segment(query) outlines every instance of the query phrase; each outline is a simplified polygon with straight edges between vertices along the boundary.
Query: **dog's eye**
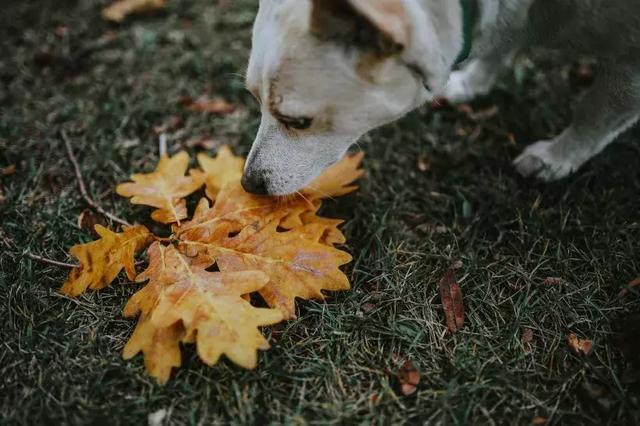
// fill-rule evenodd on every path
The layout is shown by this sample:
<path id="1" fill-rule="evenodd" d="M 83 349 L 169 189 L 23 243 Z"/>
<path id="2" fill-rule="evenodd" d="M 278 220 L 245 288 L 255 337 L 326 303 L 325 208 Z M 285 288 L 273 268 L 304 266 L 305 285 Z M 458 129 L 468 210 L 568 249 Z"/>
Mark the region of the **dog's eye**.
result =
<path id="1" fill-rule="evenodd" d="M 285 127 L 289 129 L 304 130 L 309 129 L 313 123 L 313 119 L 309 117 L 295 117 L 279 116 L 278 119 Z"/>

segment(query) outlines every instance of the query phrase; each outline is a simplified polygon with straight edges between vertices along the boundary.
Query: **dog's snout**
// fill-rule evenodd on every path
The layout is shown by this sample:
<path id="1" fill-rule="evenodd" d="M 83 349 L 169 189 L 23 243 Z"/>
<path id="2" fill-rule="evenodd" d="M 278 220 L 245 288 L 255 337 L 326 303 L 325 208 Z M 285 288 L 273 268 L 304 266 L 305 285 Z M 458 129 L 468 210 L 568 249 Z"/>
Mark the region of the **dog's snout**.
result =
<path id="1" fill-rule="evenodd" d="M 255 195 L 269 195 L 269 189 L 268 191 L 267 181 L 264 173 L 258 172 L 253 172 L 249 170 L 246 170 L 243 175 L 241 181 L 242 187 L 248 192 Z"/>

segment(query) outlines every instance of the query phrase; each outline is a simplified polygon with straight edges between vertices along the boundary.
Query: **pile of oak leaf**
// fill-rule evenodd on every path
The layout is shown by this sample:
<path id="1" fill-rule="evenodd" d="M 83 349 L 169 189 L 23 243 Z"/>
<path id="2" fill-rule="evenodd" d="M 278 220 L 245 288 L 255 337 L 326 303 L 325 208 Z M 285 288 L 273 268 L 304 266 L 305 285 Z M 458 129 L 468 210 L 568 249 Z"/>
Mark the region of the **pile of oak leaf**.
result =
<path id="1" fill-rule="evenodd" d="M 189 157 L 184 151 L 172 157 L 162 157 L 154 173 L 132 175 L 132 181 L 117 186 L 118 194 L 131 198 L 132 203 L 153 207 L 152 219 L 163 224 L 171 224 L 173 234 L 168 238 L 157 237 L 143 225 L 130 226 L 117 233 L 96 224 L 96 231 L 101 238 L 93 242 L 72 247 L 70 253 L 79 260 L 80 266 L 72 270 L 60 292 L 76 297 L 88 289 L 98 290 L 110 285 L 124 268 L 129 280 L 147 284 L 130 298 L 124 309 L 125 317 L 138 317 L 138 323 L 124 350 L 124 358 L 129 359 L 142 351 L 147 372 L 161 383 L 168 381 L 172 368 L 181 366 L 180 344 L 195 343 L 200 358 L 209 365 L 215 364 L 223 354 L 238 365 L 253 369 L 257 363 L 257 350 L 270 347 L 258 327 L 274 324 L 295 317 L 295 299 L 323 299 L 323 290 L 337 291 L 350 289 L 349 281 L 339 267 L 351 261 L 351 255 L 334 247 L 346 241 L 338 227 L 342 221 L 317 216 L 323 198 L 345 195 L 357 188 L 351 184 L 361 176 L 361 154 L 349 156 L 330 168 L 298 195 L 285 198 L 253 196 L 244 191 L 240 183 L 244 161 L 224 146 L 214 159 L 202 153 L 198 158 L 200 169 L 188 170 Z M 204 184 L 206 196 L 198 204 L 190 221 L 188 217 L 186 197 L 201 189 Z M 146 249 L 148 254 L 148 268 L 137 274 L 135 257 Z M 269 307 L 257 308 L 250 303 L 252 293 L 258 293 Z"/>

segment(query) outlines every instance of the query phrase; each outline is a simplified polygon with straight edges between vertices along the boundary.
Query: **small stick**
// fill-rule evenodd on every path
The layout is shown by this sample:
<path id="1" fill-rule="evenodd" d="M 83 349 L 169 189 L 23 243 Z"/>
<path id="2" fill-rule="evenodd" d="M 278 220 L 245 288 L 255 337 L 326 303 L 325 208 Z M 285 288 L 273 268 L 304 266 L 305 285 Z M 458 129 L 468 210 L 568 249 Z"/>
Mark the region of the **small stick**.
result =
<path id="1" fill-rule="evenodd" d="M 70 268 L 74 268 L 79 267 L 79 265 L 62 262 L 57 261 L 50 259 L 28 252 L 27 253 L 23 253 L 23 256 L 25 256 L 37 261 L 61 267 Z"/>
<path id="2" fill-rule="evenodd" d="M 162 133 L 159 137 L 159 153 L 160 157 L 165 157 L 167 154 L 167 135 L 166 133 Z"/>
<path id="3" fill-rule="evenodd" d="M 88 205 L 100 213 L 114 222 L 116 222 L 126 226 L 132 226 L 128 222 L 106 211 L 89 196 L 79 165 L 72 149 L 70 141 L 65 131 L 61 130 L 61 135 L 66 147 L 67 152 L 69 159 L 72 163 L 78 184 L 80 190 L 84 199 Z"/>

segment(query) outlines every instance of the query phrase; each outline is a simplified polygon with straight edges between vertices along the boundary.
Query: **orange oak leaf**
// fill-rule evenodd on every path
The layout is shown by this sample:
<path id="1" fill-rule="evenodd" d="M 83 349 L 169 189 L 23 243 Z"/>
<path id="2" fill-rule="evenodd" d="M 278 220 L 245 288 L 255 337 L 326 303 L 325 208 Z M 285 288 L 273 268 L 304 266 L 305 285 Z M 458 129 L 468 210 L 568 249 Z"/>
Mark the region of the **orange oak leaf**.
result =
<path id="1" fill-rule="evenodd" d="M 247 368 L 255 368 L 257 361 L 257 349 L 268 349 L 268 343 L 259 331 L 258 327 L 279 322 L 284 318 L 278 310 L 254 307 L 241 296 L 260 290 L 268 283 L 268 276 L 257 270 L 231 273 L 206 271 L 207 264 L 195 264 L 172 246 L 165 247 L 156 242 L 149 250 L 149 268 L 138 277 L 138 281 L 149 280 L 147 285 L 132 297 L 125 308 L 125 316 L 142 315 L 135 333 L 125 347 L 124 355 L 128 358 L 141 351 L 145 354 L 148 372 L 162 382 L 167 380 L 172 367 L 179 366 L 180 359 L 175 350 L 179 341 L 196 343 L 199 357 L 209 365 L 215 364 L 223 354 L 238 365 Z"/>
<path id="2" fill-rule="evenodd" d="M 118 0 L 103 9 L 102 16 L 106 20 L 118 23 L 122 22 L 128 15 L 147 13 L 159 10 L 165 8 L 167 0 Z"/>
<path id="3" fill-rule="evenodd" d="M 147 174 L 135 174 L 130 178 L 134 181 L 117 185 L 116 192 L 123 197 L 131 198 L 131 203 L 145 205 L 157 208 L 152 214 L 152 219 L 161 223 L 178 223 L 187 217 L 187 210 L 185 197 L 196 191 L 203 185 L 204 177 L 203 173 L 193 169 L 188 176 L 184 176 L 188 169 L 189 155 L 183 151 L 172 157 L 163 156 L 154 172 Z"/>
<path id="4" fill-rule="evenodd" d="M 147 228 L 140 225 L 124 228 L 122 233 L 115 233 L 100 225 L 96 225 L 95 230 L 101 238 L 90 243 L 73 246 L 70 251 L 71 255 L 80 261 L 80 266 L 73 269 L 60 290 L 64 294 L 75 297 L 88 289 L 101 289 L 109 285 L 124 268 L 129 279 L 133 280 L 136 274 L 135 269 L 135 254 L 147 246 L 154 238 Z"/>
<path id="5" fill-rule="evenodd" d="M 185 234 L 180 237 L 179 247 L 182 252 L 200 262 L 208 262 L 215 261 L 221 271 L 229 272 L 259 270 L 264 272 L 269 278 L 269 283 L 258 291 L 270 307 L 281 309 L 286 319 L 295 317 L 295 299 L 324 299 L 323 290 L 337 291 L 350 289 L 348 278 L 339 268 L 352 260 L 348 253 L 314 241 L 308 237 L 318 238 L 324 225 L 320 224 L 310 224 L 284 232 L 278 232 L 278 221 L 272 221 L 260 228 L 246 227 L 238 235 L 224 236 L 211 233 L 207 239 L 203 234 Z"/>
<path id="6" fill-rule="evenodd" d="M 222 188 L 227 184 L 233 182 L 239 182 L 242 176 L 245 161 L 243 158 L 234 156 L 228 146 L 222 146 L 219 150 L 216 157 L 213 158 L 205 154 L 199 154 L 197 160 L 205 174 L 206 194 L 213 202 Z"/>

